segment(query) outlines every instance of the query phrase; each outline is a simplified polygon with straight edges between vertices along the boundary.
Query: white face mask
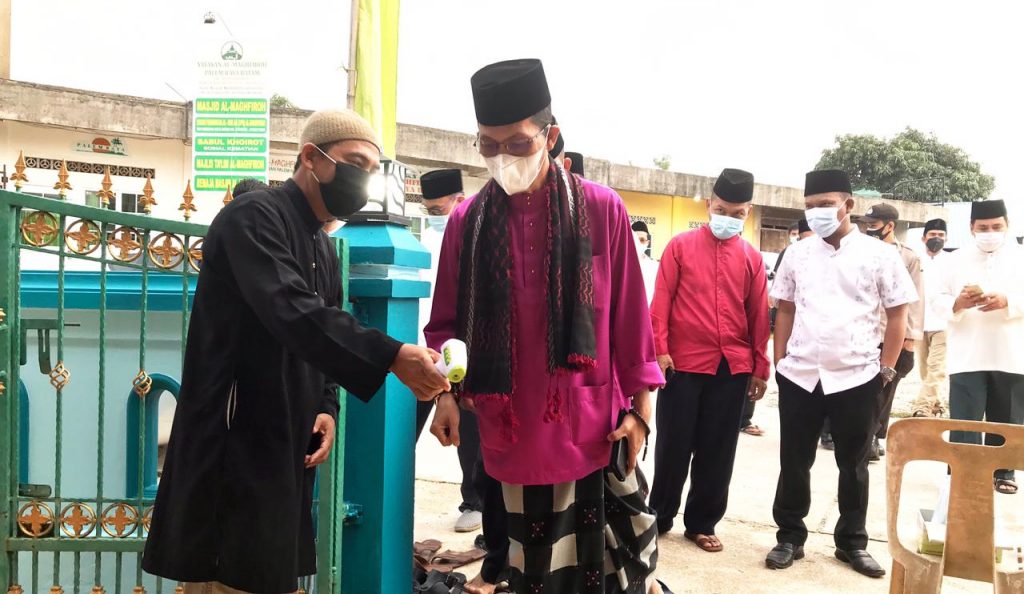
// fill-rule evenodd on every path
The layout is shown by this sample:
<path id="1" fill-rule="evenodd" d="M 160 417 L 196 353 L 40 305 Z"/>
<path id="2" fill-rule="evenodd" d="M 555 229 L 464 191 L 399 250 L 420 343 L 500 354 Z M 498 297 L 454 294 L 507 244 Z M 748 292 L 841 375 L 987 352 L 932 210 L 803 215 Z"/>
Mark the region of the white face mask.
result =
<path id="1" fill-rule="evenodd" d="M 736 218 L 711 213 L 709 226 L 714 236 L 720 240 L 727 240 L 741 233 L 744 226 L 744 221 Z"/>
<path id="2" fill-rule="evenodd" d="M 799 236 L 790 236 L 789 241 L 790 244 L 794 244 L 798 242 L 799 238 Z"/>
<path id="3" fill-rule="evenodd" d="M 446 227 L 449 217 L 446 215 L 441 215 L 437 216 L 433 215 L 429 215 L 425 217 L 429 227 L 439 232 L 443 233 Z"/>
<path id="4" fill-rule="evenodd" d="M 809 226 L 814 233 L 824 239 L 830 237 L 839 229 L 841 222 L 837 217 L 839 209 L 838 207 L 820 207 L 818 208 L 812 208 L 805 211 L 805 216 Z"/>
<path id="5" fill-rule="evenodd" d="M 1005 240 L 1006 232 L 986 232 L 975 234 L 975 242 L 979 249 L 985 252 L 993 252 L 1001 248 Z"/>
<path id="6" fill-rule="evenodd" d="M 526 191 L 539 175 L 544 165 L 548 163 L 549 155 L 544 146 L 535 153 L 524 157 L 516 157 L 501 153 L 492 157 L 485 157 L 486 165 L 491 176 L 509 196 Z"/>

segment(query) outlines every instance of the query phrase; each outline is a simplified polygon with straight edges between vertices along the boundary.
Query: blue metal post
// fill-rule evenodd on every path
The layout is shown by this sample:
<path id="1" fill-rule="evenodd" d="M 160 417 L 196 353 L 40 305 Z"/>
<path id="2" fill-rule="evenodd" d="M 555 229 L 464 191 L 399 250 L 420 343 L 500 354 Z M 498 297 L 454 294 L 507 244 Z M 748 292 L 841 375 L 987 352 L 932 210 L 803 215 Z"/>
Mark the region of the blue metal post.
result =
<path id="1" fill-rule="evenodd" d="M 345 463 L 344 496 L 346 502 L 362 506 L 363 516 L 359 522 L 344 528 L 342 554 L 342 591 L 348 594 L 373 594 L 410 591 L 412 577 L 411 554 L 413 539 L 415 397 L 392 375 L 368 404 L 349 395 L 345 433 Z M 377 328 L 403 342 L 416 344 L 418 329 L 418 299 L 429 295 L 430 284 L 418 279 L 418 270 L 430 267 L 430 255 L 405 226 L 392 223 L 348 223 L 337 234 L 349 241 L 351 268 L 349 294 L 356 300 L 354 312 L 366 324 Z"/>

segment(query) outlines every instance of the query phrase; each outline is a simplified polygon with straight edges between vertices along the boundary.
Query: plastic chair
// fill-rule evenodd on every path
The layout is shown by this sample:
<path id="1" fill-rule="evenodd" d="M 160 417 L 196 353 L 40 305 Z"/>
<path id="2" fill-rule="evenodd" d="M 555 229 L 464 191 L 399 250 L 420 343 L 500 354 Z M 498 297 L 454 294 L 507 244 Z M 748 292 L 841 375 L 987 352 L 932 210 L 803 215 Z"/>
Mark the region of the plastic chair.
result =
<path id="1" fill-rule="evenodd" d="M 888 535 L 889 549 L 893 559 L 890 593 L 931 594 L 940 592 L 943 575 L 990 583 L 997 594 L 1024 593 L 1024 571 L 997 572 L 994 550 L 994 501 L 993 474 L 999 468 L 1024 469 L 1024 426 L 992 423 L 919 418 L 896 421 L 890 428 L 887 441 Z M 909 461 L 926 460 L 943 462 L 952 469 L 945 545 L 942 558 L 922 555 L 903 546 L 896 532 L 904 467 Z M 947 442 L 942 436 L 946 430 L 1001 434 L 1007 442 L 1001 447 Z M 998 496 L 1020 498 L 1024 495 Z"/>

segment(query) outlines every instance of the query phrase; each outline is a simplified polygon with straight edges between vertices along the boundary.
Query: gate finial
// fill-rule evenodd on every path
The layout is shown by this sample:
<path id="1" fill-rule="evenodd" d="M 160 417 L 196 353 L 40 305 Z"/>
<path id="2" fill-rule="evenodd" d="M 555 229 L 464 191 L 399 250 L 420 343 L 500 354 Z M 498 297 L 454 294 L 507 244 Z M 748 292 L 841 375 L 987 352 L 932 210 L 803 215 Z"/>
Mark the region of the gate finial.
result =
<path id="1" fill-rule="evenodd" d="M 106 165 L 104 172 L 104 176 L 101 182 L 102 191 L 97 192 L 97 196 L 101 199 L 101 204 L 105 207 L 110 204 L 110 200 L 114 198 L 114 194 L 111 190 L 112 184 L 110 173 L 110 167 Z"/>
<path id="2" fill-rule="evenodd" d="M 152 209 L 150 208 L 158 203 L 153 196 L 154 192 L 151 180 L 152 176 L 150 173 L 146 173 L 146 182 L 143 191 L 143 197 L 139 199 L 139 203 L 143 206 L 145 213 L 150 214 Z"/>
<path id="3" fill-rule="evenodd" d="M 23 186 L 28 180 L 28 179 L 24 172 L 27 167 L 24 156 L 23 151 L 19 151 L 19 156 L 15 166 L 15 173 L 10 177 L 15 183 L 15 187 L 17 191 L 20 191 Z"/>
<path id="4" fill-rule="evenodd" d="M 188 179 L 186 189 L 183 195 L 183 201 L 179 208 L 183 213 L 184 218 L 187 222 L 190 219 L 191 213 L 197 210 L 193 203 L 194 196 L 191 187 L 191 180 Z"/>
<path id="5" fill-rule="evenodd" d="M 69 175 L 66 160 L 62 160 L 58 175 L 58 182 L 54 184 L 53 189 L 57 190 L 62 200 L 66 200 L 67 190 L 73 189 L 71 185 L 68 181 Z"/>

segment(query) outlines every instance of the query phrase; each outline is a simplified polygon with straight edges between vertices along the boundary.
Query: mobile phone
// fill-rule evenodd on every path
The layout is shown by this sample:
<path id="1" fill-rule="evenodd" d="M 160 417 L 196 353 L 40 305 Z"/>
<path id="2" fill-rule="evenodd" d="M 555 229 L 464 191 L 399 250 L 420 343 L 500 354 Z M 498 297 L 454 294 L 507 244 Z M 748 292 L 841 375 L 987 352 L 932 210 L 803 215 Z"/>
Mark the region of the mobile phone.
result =
<path id="1" fill-rule="evenodd" d="M 628 462 L 629 439 L 625 437 L 613 443 L 612 448 L 609 469 L 616 478 L 620 481 L 626 481 Z M 621 425 L 629 411 L 623 410 L 619 414 L 616 430 Z"/>

